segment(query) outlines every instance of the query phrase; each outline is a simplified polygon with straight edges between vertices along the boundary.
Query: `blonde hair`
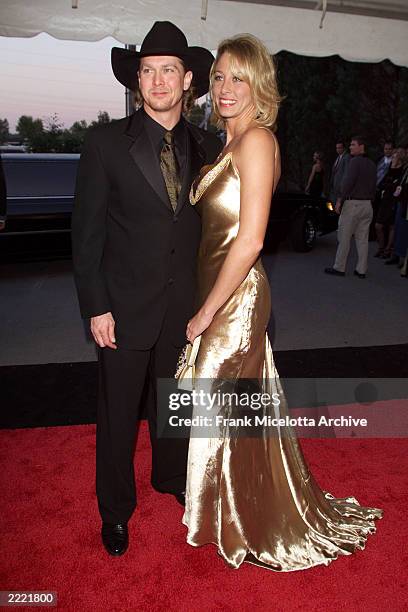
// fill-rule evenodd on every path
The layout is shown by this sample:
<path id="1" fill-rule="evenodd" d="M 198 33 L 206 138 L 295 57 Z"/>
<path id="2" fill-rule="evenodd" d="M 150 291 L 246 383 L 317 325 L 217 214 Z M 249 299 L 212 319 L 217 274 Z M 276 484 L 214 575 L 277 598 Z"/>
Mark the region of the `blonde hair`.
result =
<path id="1" fill-rule="evenodd" d="M 400 161 L 401 165 L 404 165 L 408 160 L 408 155 L 405 149 L 401 147 L 399 147 L 394 150 L 393 155 Z"/>
<path id="2" fill-rule="evenodd" d="M 254 103 L 256 112 L 255 120 L 260 126 L 268 127 L 274 132 L 276 128 L 276 121 L 281 100 L 278 89 L 275 64 L 268 50 L 259 39 L 250 34 L 240 34 L 221 42 L 218 48 L 216 57 L 210 72 L 210 87 L 212 91 L 217 63 L 222 55 L 226 53 L 230 55 L 231 70 L 234 74 L 249 85 Z M 213 117 L 218 127 L 223 128 L 224 121 L 217 111 L 216 106 L 213 101 Z"/>

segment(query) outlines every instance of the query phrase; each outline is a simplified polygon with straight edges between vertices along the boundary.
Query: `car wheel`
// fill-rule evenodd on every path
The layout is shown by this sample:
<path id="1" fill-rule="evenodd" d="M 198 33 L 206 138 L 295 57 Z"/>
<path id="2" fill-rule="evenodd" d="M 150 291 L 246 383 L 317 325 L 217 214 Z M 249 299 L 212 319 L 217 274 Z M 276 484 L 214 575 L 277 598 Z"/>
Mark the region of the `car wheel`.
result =
<path id="1" fill-rule="evenodd" d="M 302 210 L 296 214 L 291 224 L 289 237 L 292 248 L 298 252 L 307 252 L 313 249 L 316 241 L 317 229 L 316 221 L 313 215 L 307 210 Z"/>

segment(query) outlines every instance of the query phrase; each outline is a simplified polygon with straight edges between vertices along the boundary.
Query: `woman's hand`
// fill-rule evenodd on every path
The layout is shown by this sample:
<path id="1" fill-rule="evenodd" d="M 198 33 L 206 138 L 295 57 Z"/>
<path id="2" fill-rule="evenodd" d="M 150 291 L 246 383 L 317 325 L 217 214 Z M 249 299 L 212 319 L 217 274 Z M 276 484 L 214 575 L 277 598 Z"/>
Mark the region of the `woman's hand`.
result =
<path id="1" fill-rule="evenodd" d="M 186 335 L 187 338 L 190 343 L 194 342 L 195 338 L 202 334 L 209 326 L 213 320 L 213 316 L 206 314 L 200 309 L 195 316 L 190 320 L 187 326 Z"/>

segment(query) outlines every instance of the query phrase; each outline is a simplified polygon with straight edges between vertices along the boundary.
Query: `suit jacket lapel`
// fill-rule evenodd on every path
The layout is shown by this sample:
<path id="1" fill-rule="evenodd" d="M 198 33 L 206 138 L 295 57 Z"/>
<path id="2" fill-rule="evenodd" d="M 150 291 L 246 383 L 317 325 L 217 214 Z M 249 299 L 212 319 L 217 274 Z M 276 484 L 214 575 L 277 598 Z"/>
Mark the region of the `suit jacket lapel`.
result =
<path id="1" fill-rule="evenodd" d="M 132 141 L 129 150 L 130 155 L 143 174 L 145 178 L 158 196 L 167 207 L 172 210 L 164 180 L 161 172 L 159 160 L 154 150 L 149 137 L 144 128 L 141 115 L 137 112 L 131 116 L 126 130 L 126 134 Z"/>
<path id="2" fill-rule="evenodd" d="M 188 200 L 191 184 L 205 162 L 205 153 L 201 146 L 201 143 L 203 139 L 201 133 L 197 130 L 195 130 L 193 125 L 187 122 L 186 123 L 188 136 L 187 141 L 187 153 L 186 166 L 184 171 L 182 184 L 176 211 L 178 213 Z"/>

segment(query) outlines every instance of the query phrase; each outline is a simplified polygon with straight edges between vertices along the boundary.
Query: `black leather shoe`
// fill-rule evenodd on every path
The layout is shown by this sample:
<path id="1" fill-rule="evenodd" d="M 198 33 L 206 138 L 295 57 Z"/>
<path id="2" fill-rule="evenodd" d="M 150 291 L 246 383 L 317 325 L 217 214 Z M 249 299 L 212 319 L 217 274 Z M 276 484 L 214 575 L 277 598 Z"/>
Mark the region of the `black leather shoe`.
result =
<path id="1" fill-rule="evenodd" d="M 342 272 L 332 267 L 327 267 L 329 268 L 325 268 L 324 272 L 327 274 L 339 276 L 345 277 L 345 272 Z"/>
<path id="2" fill-rule="evenodd" d="M 392 256 L 391 258 L 386 261 L 385 260 L 385 265 L 398 265 L 399 263 L 399 257 L 397 256 Z"/>
<path id="3" fill-rule="evenodd" d="M 174 496 L 177 501 L 181 506 L 185 507 L 185 492 L 181 492 L 183 493 L 174 494 Z"/>
<path id="4" fill-rule="evenodd" d="M 356 270 L 354 270 L 354 275 L 361 279 L 365 279 L 366 278 L 366 274 L 360 273 Z"/>
<path id="5" fill-rule="evenodd" d="M 101 533 L 103 545 L 108 553 L 113 556 L 119 556 L 124 554 L 128 547 L 128 529 L 127 524 L 112 524 L 103 522 L 102 525 Z"/>

